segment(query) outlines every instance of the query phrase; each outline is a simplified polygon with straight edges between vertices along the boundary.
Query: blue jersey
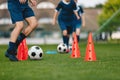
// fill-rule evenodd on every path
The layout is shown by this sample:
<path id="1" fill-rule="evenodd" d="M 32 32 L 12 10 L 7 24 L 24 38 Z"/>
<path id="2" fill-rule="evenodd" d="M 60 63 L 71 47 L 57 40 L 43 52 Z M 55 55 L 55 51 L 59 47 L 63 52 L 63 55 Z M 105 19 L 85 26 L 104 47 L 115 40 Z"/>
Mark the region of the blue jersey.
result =
<path id="1" fill-rule="evenodd" d="M 62 1 L 60 1 L 60 2 L 56 8 L 56 10 L 60 12 L 59 16 L 57 17 L 59 17 L 66 22 L 73 20 L 73 18 L 72 18 L 74 14 L 74 10 L 78 10 L 77 9 L 75 2 L 73 0 L 69 0 L 71 1 L 67 4 L 66 4 Z"/>
<path id="2" fill-rule="evenodd" d="M 74 14 L 73 11 L 73 10 L 77 10 L 77 8 L 75 2 L 72 0 L 70 2 L 70 3 L 67 4 L 62 1 L 60 1 L 60 3 L 58 5 L 56 9 L 58 11 L 60 11 L 60 15 L 65 16 L 70 16 Z"/>
<path id="3" fill-rule="evenodd" d="M 60 2 L 56 8 L 57 11 L 60 12 L 58 18 L 58 22 L 60 26 L 61 30 L 68 30 L 69 29 L 71 34 L 71 32 L 72 32 L 75 24 L 74 23 L 74 19 L 75 21 L 74 16 L 74 10 L 77 10 L 76 3 L 75 4 L 74 0 L 70 0 L 70 2 L 66 4 L 63 0 L 61 1 Z"/>
<path id="4" fill-rule="evenodd" d="M 83 16 L 82 15 L 84 12 L 83 8 L 81 6 L 77 6 L 77 9 L 79 16 Z"/>

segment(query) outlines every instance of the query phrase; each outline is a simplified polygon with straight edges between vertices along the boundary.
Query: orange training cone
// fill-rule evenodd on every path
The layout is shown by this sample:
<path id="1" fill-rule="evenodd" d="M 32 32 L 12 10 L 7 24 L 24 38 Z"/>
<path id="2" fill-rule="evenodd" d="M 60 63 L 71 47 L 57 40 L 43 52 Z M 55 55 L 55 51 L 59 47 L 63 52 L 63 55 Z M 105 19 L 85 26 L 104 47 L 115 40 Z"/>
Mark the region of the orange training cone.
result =
<path id="1" fill-rule="evenodd" d="M 80 51 L 78 43 L 76 34 L 74 32 L 73 37 L 72 50 L 71 58 L 80 58 Z"/>
<path id="2" fill-rule="evenodd" d="M 18 47 L 18 51 L 17 56 L 18 60 L 27 60 L 28 58 L 28 48 L 26 43 L 26 39 L 24 39 L 20 44 Z"/>
<path id="3" fill-rule="evenodd" d="M 88 36 L 88 41 L 86 51 L 85 61 L 96 61 L 96 56 L 94 48 L 94 44 L 92 38 L 92 33 L 90 32 Z"/>

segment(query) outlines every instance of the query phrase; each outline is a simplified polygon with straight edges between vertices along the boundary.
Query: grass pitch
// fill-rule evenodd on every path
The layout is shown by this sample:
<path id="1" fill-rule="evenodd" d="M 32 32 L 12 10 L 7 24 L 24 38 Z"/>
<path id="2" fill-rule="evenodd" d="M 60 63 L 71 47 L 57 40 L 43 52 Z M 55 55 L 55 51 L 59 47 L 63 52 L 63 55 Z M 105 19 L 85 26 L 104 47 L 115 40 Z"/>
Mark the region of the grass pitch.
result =
<path id="1" fill-rule="evenodd" d="M 99 44 L 98 43 L 94 44 L 95 48 L 96 55 L 97 57 L 97 61 L 95 62 L 85 62 L 84 59 L 86 47 L 86 43 L 82 43 L 84 44 L 80 44 L 81 58 L 76 59 L 72 59 L 70 58 L 70 54 L 46 54 L 45 52 L 48 50 L 56 50 L 56 46 L 58 45 L 40 45 L 41 47 L 44 51 L 44 56 L 42 60 L 38 60 L 34 61 L 29 59 L 26 61 L 13 62 L 9 61 L 5 56 L 4 58 L 4 53 L 7 47 L 6 45 L 0 45 L 0 80 L 38 80 L 38 79 L 41 80 L 120 80 L 120 44 Z"/>

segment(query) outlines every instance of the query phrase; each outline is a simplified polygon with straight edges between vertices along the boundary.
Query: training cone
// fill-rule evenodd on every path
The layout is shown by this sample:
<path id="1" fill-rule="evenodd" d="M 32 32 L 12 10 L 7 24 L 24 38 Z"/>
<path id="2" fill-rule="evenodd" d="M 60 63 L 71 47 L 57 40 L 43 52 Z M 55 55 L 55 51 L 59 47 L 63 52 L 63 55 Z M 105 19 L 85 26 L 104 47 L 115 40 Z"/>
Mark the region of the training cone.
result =
<path id="1" fill-rule="evenodd" d="M 76 34 L 74 32 L 73 37 L 72 50 L 71 58 L 80 58 L 80 51 L 78 43 Z"/>
<path id="2" fill-rule="evenodd" d="M 88 41 L 86 49 L 85 61 L 96 61 L 96 54 L 94 48 L 94 44 L 92 38 L 92 33 L 90 32 L 88 36 Z"/>
<path id="3" fill-rule="evenodd" d="M 18 47 L 18 49 L 17 56 L 18 60 L 27 60 L 28 58 L 28 48 L 26 43 L 26 39 L 24 39 L 20 44 Z"/>

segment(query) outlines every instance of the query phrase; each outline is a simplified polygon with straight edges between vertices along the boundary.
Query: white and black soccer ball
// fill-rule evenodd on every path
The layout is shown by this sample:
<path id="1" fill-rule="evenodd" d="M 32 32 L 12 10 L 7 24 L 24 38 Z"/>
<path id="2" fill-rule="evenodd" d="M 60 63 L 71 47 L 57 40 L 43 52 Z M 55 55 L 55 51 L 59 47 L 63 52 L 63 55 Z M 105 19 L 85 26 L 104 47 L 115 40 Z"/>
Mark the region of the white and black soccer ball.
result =
<path id="1" fill-rule="evenodd" d="M 57 50 L 59 53 L 63 53 L 66 52 L 67 48 L 67 45 L 63 43 L 60 43 L 59 45 L 58 43 Z"/>
<path id="2" fill-rule="evenodd" d="M 30 59 L 35 60 L 42 59 L 43 57 L 43 49 L 42 51 L 41 47 L 37 46 L 33 46 L 28 50 L 28 54 Z"/>

